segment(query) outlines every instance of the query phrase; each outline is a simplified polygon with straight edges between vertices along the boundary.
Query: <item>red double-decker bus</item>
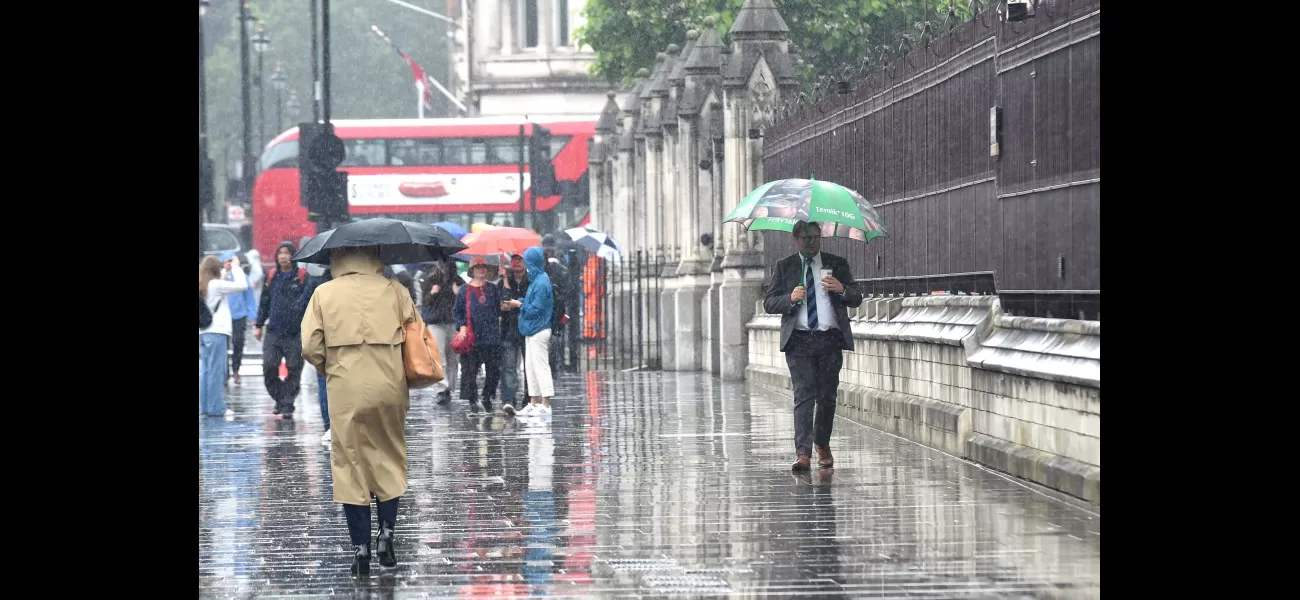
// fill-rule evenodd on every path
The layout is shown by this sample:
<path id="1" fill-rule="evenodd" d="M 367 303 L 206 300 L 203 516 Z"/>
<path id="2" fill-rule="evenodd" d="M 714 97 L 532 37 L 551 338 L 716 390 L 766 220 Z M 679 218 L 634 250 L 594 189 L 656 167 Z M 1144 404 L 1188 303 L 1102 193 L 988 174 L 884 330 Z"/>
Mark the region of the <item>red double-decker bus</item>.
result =
<path id="1" fill-rule="evenodd" d="M 346 148 L 346 157 L 340 168 L 348 173 L 349 213 L 355 216 L 381 216 L 426 223 L 453 221 L 468 227 L 475 222 L 529 227 L 544 232 L 584 225 L 589 221 L 588 140 L 594 135 L 595 118 L 564 116 L 383 120 L 339 120 L 331 122 Z M 298 131 L 296 127 L 277 136 L 264 149 L 253 191 L 253 243 L 265 262 L 272 262 L 277 244 L 286 240 L 294 242 L 317 233 L 300 201 L 298 163 Z M 541 197 L 536 200 L 536 222 L 519 223 L 520 199 L 519 167 L 521 155 L 520 126 L 526 127 L 522 158 L 526 164 L 533 123 L 547 128 L 551 134 L 550 152 L 557 180 L 576 182 L 564 196 Z M 524 171 L 524 211 L 533 210 L 528 174 Z"/>

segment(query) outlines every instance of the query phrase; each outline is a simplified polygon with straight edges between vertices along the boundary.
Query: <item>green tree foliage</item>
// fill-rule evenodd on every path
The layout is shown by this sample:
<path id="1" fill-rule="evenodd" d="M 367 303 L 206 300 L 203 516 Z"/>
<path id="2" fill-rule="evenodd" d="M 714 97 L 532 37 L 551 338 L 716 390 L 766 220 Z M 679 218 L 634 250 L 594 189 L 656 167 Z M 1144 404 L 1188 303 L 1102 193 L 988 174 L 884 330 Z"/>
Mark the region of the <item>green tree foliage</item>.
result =
<path id="1" fill-rule="evenodd" d="M 407 63 L 389 46 L 371 32 L 371 24 L 376 25 L 435 78 L 446 85 L 450 48 L 446 22 L 381 0 L 331 0 L 331 117 L 337 119 L 368 118 L 416 118 L 416 92 Z M 263 55 L 265 134 L 260 140 L 257 128 L 258 89 L 251 87 L 251 122 L 253 154 L 258 157 L 268 140 L 297 123 L 285 112 L 280 125 L 276 123 L 276 92 L 269 79 L 277 61 L 288 79 L 280 101 L 288 100 L 290 90 L 296 93 L 300 106 L 299 120 L 311 119 L 313 94 L 310 55 L 310 5 L 306 0 L 250 1 L 250 12 L 261 20 L 273 47 Z M 204 19 L 205 30 L 209 145 L 219 177 L 230 173 L 241 152 L 240 62 L 237 0 L 214 0 Z M 457 112 L 435 89 L 433 93 L 434 109 L 425 116 L 451 116 Z M 407 0 L 439 13 L 446 9 L 443 2 L 429 0 Z M 257 79 L 257 53 L 250 48 L 250 81 Z"/>
<path id="2" fill-rule="evenodd" d="M 960 19 L 965 19 L 968 12 L 964 3 L 945 0 L 777 0 L 776 4 L 790 29 L 790 39 L 798 48 L 802 79 L 808 84 L 820 76 L 838 77 L 846 72 L 859 70 L 867 58 L 874 65 L 880 55 L 880 46 L 888 46 L 892 53 L 897 51 L 903 34 L 910 35 L 914 45 L 919 42 L 920 29 L 916 26 L 926 20 L 926 4 L 932 32 L 939 34 L 951 3 Z M 579 40 L 596 54 L 593 73 L 612 82 L 629 83 L 639 68 L 653 68 L 655 54 L 673 43 L 683 46 L 687 29 L 702 27 L 705 17 L 714 15 L 718 34 L 725 37 L 745 0 L 588 0 L 585 8 L 586 24 L 575 32 Z"/>

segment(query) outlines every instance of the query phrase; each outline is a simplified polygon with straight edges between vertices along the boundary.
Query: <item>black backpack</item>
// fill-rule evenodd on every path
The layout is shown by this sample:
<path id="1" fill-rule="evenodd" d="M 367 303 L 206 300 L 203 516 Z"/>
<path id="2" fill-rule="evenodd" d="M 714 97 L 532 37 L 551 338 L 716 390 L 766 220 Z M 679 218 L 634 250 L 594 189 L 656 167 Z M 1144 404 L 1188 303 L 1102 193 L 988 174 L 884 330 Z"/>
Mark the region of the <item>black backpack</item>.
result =
<path id="1" fill-rule="evenodd" d="M 202 297 L 200 295 L 199 322 L 199 329 L 205 329 L 211 326 L 213 319 L 213 314 Z"/>
<path id="2" fill-rule="evenodd" d="M 558 332 L 563 326 L 563 318 L 567 313 L 568 308 L 566 300 L 569 296 L 570 288 L 570 274 L 568 268 L 561 263 L 548 261 L 547 261 L 544 269 L 552 283 L 553 303 L 552 326 L 553 331 Z"/>

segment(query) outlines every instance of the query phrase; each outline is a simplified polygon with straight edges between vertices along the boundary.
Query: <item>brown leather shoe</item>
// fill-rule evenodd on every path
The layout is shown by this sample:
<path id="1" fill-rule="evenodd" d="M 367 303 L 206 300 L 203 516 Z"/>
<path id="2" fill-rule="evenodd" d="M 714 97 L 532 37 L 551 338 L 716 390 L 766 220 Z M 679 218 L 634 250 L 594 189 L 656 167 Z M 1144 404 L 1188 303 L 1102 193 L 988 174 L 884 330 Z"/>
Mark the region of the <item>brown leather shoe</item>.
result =
<path id="1" fill-rule="evenodd" d="M 810 471 L 810 456 L 801 454 L 797 458 L 795 462 L 792 466 L 792 471 Z"/>
<path id="2" fill-rule="evenodd" d="M 820 446 L 816 448 L 819 459 L 818 463 L 820 468 L 832 468 L 834 464 L 833 458 L 828 444 L 827 446 Z"/>

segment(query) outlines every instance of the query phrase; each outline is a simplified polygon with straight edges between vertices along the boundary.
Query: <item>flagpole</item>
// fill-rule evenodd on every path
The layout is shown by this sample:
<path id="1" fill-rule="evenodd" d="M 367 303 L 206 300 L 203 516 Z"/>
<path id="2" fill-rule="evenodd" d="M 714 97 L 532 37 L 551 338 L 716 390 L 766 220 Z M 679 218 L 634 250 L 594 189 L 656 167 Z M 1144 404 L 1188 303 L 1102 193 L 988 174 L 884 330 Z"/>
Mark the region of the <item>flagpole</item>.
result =
<path id="1" fill-rule="evenodd" d="M 457 98 L 434 78 L 426 73 L 425 75 L 429 82 L 462 111 L 468 113 L 468 107 Z"/>

